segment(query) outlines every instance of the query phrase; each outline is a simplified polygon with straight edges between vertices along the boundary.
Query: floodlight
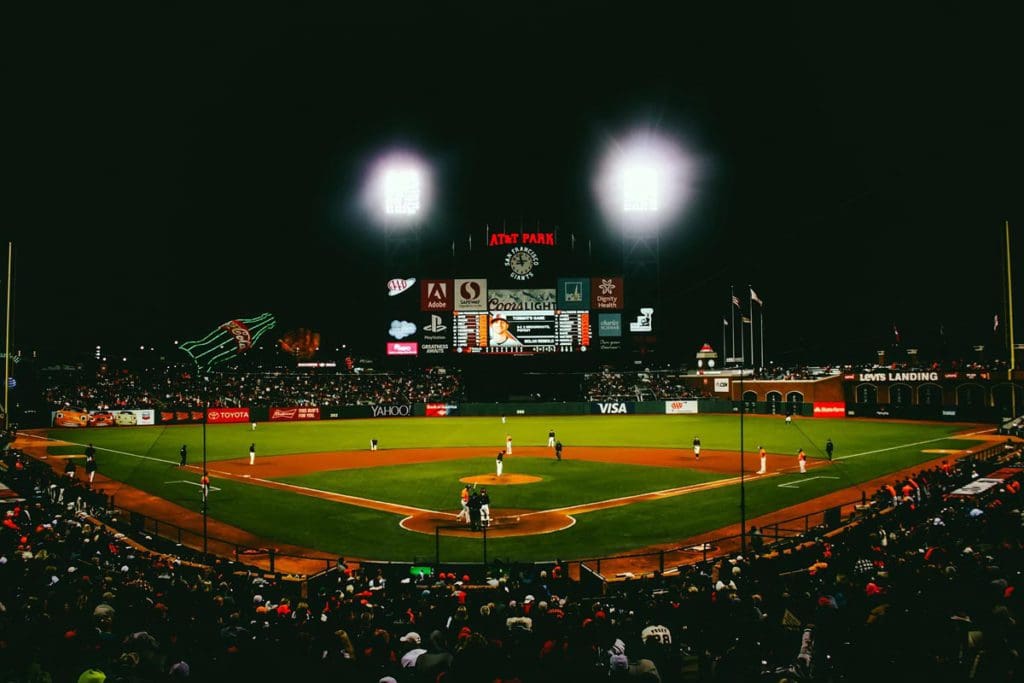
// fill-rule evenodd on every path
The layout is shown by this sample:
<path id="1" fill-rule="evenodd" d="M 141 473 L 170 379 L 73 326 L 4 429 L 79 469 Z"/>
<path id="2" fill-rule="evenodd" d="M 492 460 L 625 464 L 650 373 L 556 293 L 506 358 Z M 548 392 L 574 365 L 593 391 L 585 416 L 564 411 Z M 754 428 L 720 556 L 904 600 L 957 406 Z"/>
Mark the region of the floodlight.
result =
<path id="1" fill-rule="evenodd" d="M 421 186 L 419 172 L 414 168 L 390 168 L 384 174 L 384 212 L 388 215 L 395 215 L 412 216 L 419 212 L 421 205 Z"/>
<path id="2" fill-rule="evenodd" d="M 645 129 L 612 141 L 601 162 L 594 180 L 594 191 L 607 222 L 624 229 L 653 229 L 664 226 L 679 216 L 692 197 L 698 174 L 698 160 L 684 149 L 680 142 Z"/>
<path id="3" fill-rule="evenodd" d="M 428 166 L 418 155 L 407 151 L 392 151 L 380 155 L 370 166 L 362 195 L 363 210 L 375 222 L 390 226 L 417 223 L 429 209 L 431 184 Z"/>

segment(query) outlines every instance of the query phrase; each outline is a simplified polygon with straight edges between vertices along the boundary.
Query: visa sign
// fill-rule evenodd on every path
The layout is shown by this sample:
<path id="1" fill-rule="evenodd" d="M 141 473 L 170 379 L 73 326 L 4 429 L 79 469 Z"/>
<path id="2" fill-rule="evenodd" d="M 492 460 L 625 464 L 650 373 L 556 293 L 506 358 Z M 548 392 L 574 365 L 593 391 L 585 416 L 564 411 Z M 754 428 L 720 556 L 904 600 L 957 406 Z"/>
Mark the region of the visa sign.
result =
<path id="1" fill-rule="evenodd" d="M 591 414 L 613 415 L 618 414 L 631 414 L 635 413 L 635 403 L 631 402 L 593 402 L 591 405 Z"/>

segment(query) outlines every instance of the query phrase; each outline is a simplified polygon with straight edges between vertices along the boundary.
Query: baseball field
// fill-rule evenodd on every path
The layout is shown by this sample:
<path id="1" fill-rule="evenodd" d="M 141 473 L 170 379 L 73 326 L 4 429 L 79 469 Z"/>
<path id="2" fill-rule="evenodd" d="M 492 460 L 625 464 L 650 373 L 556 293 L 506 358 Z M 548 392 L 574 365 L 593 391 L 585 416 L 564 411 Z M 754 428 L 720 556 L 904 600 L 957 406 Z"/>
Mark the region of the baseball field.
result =
<path id="1" fill-rule="evenodd" d="M 206 451 L 211 478 L 210 519 L 247 531 L 271 546 L 283 544 L 364 559 L 407 561 L 435 556 L 435 527 L 453 525 L 464 481 L 488 488 L 494 522 L 488 534 L 488 556 L 519 561 L 598 557 L 674 542 L 738 522 L 740 457 L 740 420 L 736 415 L 616 416 L 509 417 L 505 425 L 499 418 L 405 418 L 282 423 L 215 425 L 206 428 Z M 843 490 L 858 498 L 860 484 L 886 474 L 974 448 L 992 433 L 987 426 L 968 424 L 798 418 L 789 426 L 779 417 L 747 417 L 744 422 L 745 483 L 748 518 Z M 167 506 L 168 522 L 201 511 L 202 426 L 187 426 L 42 430 L 23 437 L 56 465 L 71 457 L 80 462 L 88 443 L 96 447 L 101 485 L 118 499 L 121 488 Z M 461 529 L 443 529 L 445 561 L 480 560 L 480 534 Z M 513 452 L 505 458 L 503 477 L 495 477 L 495 454 L 504 447 L 507 434 L 513 438 Z M 551 428 L 565 447 L 562 462 L 546 444 Z M 802 447 L 810 458 L 807 474 L 798 473 L 796 453 Z M 758 445 L 769 451 L 767 473 L 759 475 Z M 829 437 L 836 444 L 833 461 L 826 459 L 823 446 Z M 690 446 L 695 435 L 702 439 L 701 459 L 697 461 Z M 188 467 L 178 467 L 179 448 L 188 445 Z M 256 444 L 255 464 L 249 465 L 249 444 Z M 378 439 L 381 450 L 369 451 L 370 439 Z"/>

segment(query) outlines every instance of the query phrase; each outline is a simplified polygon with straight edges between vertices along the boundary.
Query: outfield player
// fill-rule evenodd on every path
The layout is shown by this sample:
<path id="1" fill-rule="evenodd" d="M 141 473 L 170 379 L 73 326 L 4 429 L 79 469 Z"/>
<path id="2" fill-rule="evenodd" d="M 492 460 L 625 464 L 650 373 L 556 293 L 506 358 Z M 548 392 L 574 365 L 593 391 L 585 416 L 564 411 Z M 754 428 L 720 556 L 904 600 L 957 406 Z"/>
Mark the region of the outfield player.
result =
<path id="1" fill-rule="evenodd" d="M 763 445 L 759 445 L 758 448 L 760 460 L 760 467 L 756 474 L 766 474 L 766 469 L 767 455 L 766 450 Z"/>
<path id="2" fill-rule="evenodd" d="M 251 424 L 251 431 L 256 431 L 257 424 L 254 420 Z"/>
<path id="3" fill-rule="evenodd" d="M 694 455 L 695 455 L 695 459 L 699 461 L 700 457 L 701 446 L 701 442 L 698 436 L 695 436 L 692 443 Z"/>
<path id="4" fill-rule="evenodd" d="M 496 457 L 496 476 L 501 478 L 503 470 L 503 460 L 505 455 L 505 451 L 499 451 Z"/>
<path id="5" fill-rule="evenodd" d="M 785 418 L 785 424 L 789 426 L 792 422 L 792 414 L 787 414 Z"/>
<path id="6" fill-rule="evenodd" d="M 255 455 L 256 451 L 254 443 L 251 443 L 249 451 L 249 464 L 254 466 Z"/>
<path id="7" fill-rule="evenodd" d="M 804 449 L 800 448 L 797 455 L 799 464 L 800 472 L 802 473 L 806 473 L 806 467 L 807 457 Z"/>
<path id="8" fill-rule="evenodd" d="M 509 455 L 513 454 L 512 453 L 512 438 L 510 434 L 506 434 L 506 444 L 505 453 Z"/>
<path id="9" fill-rule="evenodd" d="M 549 430 L 547 446 L 550 447 L 554 447 L 556 442 L 555 435 L 555 431 L 552 429 Z"/>

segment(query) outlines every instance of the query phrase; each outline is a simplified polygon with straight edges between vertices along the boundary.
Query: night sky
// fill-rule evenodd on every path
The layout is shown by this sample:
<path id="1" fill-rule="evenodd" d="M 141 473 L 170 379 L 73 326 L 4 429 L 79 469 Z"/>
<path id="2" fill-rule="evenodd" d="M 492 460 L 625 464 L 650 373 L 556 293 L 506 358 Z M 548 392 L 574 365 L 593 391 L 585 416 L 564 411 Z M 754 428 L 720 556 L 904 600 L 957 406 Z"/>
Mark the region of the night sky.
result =
<path id="1" fill-rule="evenodd" d="M 380 151 L 399 145 L 418 150 L 435 167 L 436 203 L 421 230 L 425 261 L 484 226 L 555 227 L 612 254 L 618 244 L 603 221 L 590 188 L 603 149 L 637 126 L 675 137 L 702 163 L 692 203 L 661 235 L 662 348 L 689 358 L 703 340 L 718 344 L 731 283 L 744 295 L 749 282 L 766 303 L 769 357 L 781 362 L 873 359 L 874 350 L 892 344 L 895 322 L 905 343 L 936 354 L 941 324 L 951 355 L 967 355 L 971 344 L 993 344 L 993 314 L 1004 320 L 1000 261 L 1004 219 L 1016 230 L 1018 255 L 1024 247 L 1020 161 L 1024 156 L 1017 25 L 1007 14 L 956 3 L 839 12 L 815 3 L 781 10 L 774 3 L 738 12 L 653 3 L 519 4 L 516 9 L 437 11 L 429 3 L 391 4 L 374 13 L 249 10 L 222 14 L 136 7 L 108 15 L 4 8 L 0 27 L 3 56 L 3 240 L 16 242 L 14 348 L 71 358 L 101 344 L 112 351 L 199 337 L 226 319 L 272 311 L 285 329 L 301 326 L 323 331 L 325 347 L 345 343 L 365 353 L 381 353 L 385 330 L 360 328 L 358 315 L 380 297 L 391 274 L 380 261 L 380 232 L 355 209 L 367 166 Z"/>

